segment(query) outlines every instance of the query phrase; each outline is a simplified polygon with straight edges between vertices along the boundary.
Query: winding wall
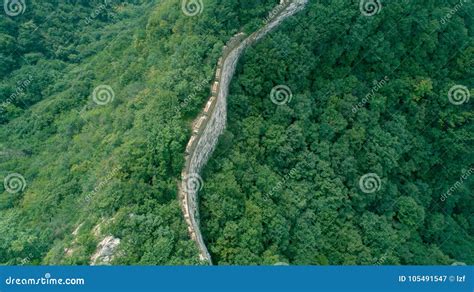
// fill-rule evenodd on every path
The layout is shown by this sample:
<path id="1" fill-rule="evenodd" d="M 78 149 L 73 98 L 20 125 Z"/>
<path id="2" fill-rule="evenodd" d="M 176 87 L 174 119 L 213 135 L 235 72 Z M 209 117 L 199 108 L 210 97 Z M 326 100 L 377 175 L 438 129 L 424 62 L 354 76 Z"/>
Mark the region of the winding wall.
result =
<path id="1" fill-rule="evenodd" d="M 199 225 L 199 213 L 197 201 L 197 194 L 202 186 L 199 174 L 203 167 L 207 162 L 214 149 L 217 144 L 219 136 L 223 133 L 226 125 L 227 113 L 227 99 L 230 83 L 235 72 L 238 60 L 245 49 L 262 38 L 274 28 L 278 26 L 283 20 L 304 8 L 308 0 L 287 0 L 282 2 L 273 10 L 274 14 L 262 28 L 247 37 L 242 33 L 235 35 L 224 48 L 222 57 L 219 60 L 216 71 L 216 77 L 211 89 L 212 94 L 207 103 L 205 108 L 198 118 L 193 122 L 193 134 L 188 143 L 186 150 L 186 161 L 185 166 L 182 172 L 182 181 L 179 185 L 179 196 L 183 212 L 191 238 L 196 242 L 200 253 L 200 259 L 208 262 L 212 264 L 211 257 L 203 240 Z"/>

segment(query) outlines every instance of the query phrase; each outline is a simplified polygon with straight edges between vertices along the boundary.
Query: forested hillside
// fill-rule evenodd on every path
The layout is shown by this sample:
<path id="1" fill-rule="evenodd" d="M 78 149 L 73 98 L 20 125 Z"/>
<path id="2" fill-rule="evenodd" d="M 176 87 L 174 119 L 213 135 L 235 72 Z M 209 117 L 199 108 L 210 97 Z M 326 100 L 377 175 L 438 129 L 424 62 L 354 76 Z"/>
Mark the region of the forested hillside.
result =
<path id="1" fill-rule="evenodd" d="M 311 0 L 305 10 L 288 21 L 242 56 L 228 98 L 228 127 L 202 175 L 204 184 L 200 196 L 200 221 L 205 241 L 215 264 L 416 264 L 474 263 L 473 142 L 473 110 L 472 103 L 474 44 L 472 3 L 447 0 L 386 1 L 374 11 L 365 11 L 356 0 Z M 223 45 L 237 32 L 252 32 L 266 21 L 279 0 L 205 0 L 197 13 L 184 13 L 181 0 L 78 1 L 30 0 L 18 15 L 1 14 L 0 32 L 0 264 L 19 265 L 57 264 L 87 265 L 103 239 L 109 236 L 120 240 L 110 264 L 133 265 L 200 265 L 197 248 L 189 237 L 177 197 L 177 185 L 184 162 L 184 152 L 191 133 L 191 123 L 205 105 Z"/>
<path id="2" fill-rule="evenodd" d="M 0 185 L 0 264 L 89 264 L 89 259 L 104 236 L 111 235 L 121 240 L 113 264 L 199 264 L 197 249 L 188 236 L 177 199 L 177 182 L 184 160 L 183 153 L 190 131 L 189 123 L 201 108 L 207 98 L 216 63 L 224 43 L 237 31 L 257 28 L 277 1 L 206 1 L 206 6 L 199 15 L 189 16 L 182 12 L 181 1 L 28 1 L 23 14 L 1 17 L 1 79 L 0 174 L 3 183 L 12 174 L 20 174 L 25 180 Z"/>
<path id="3" fill-rule="evenodd" d="M 474 263 L 473 146 L 473 110 L 468 91 L 458 95 L 464 99 L 454 100 L 450 88 L 473 88 L 474 80 L 473 4 L 456 1 L 386 1 L 368 16 L 361 13 L 355 1 L 326 1 L 311 1 L 305 11 L 286 23 L 261 44 L 249 50 L 240 65 L 237 79 L 231 87 L 229 99 L 229 127 L 204 174 L 204 185 L 200 208 L 203 233 L 214 261 L 218 264 L 345 264 L 451 264 L 455 262 Z M 280 96 L 271 96 L 277 85 L 278 89 Z"/>

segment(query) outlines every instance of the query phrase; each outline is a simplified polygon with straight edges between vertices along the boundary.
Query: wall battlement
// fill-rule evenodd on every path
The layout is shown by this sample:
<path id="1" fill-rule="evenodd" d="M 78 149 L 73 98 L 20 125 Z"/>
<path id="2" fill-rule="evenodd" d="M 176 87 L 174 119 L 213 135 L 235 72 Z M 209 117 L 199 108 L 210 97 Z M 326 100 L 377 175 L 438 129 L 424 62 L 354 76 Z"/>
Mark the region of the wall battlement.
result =
<path id="1" fill-rule="evenodd" d="M 187 224 L 191 239 L 196 241 L 200 254 L 200 259 L 212 264 L 211 257 L 205 244 L 200 230 L 199 219 L 199 213 L 197 201 L 197 195 L 201 182 L 188 180 L 195 180 L 210 157 L 218 142 L 218 138 L 224 131 L 226 125 L 227 115 L 227 99 L 230 83 L 235 72 L 238 61 L 245 49 L 262 38 L 273 29 L 279 25 L 284 19 L 294 14 L 304 8 L 308 0 L 281 1 L 274 11 L 279 11 L 272 16 L 262 28 L 247 37 L 244 33 L 239 33 L 233 36 L 223 48 L 222 57 L 218 60 L 215 78 L 211 88 L 211 95 L 203 111 L 197 118 L 193 124 L 193 133 L 186 147 L 185 166 L 182 172 L 182 182 L 178 184 L 179 192 L 179 198 L 181 202 L 182 210 Z M 190 187 L 190 185 L 196 186 L 198 187 Z"/>

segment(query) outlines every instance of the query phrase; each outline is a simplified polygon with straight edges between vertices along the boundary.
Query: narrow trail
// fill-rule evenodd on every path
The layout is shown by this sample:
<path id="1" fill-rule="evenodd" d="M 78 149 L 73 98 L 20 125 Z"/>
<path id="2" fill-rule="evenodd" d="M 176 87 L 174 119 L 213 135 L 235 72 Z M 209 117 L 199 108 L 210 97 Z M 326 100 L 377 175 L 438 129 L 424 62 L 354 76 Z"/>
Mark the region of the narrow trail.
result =
<path id="1" fill-rule="evenodd" d="M 219 137 L 225 129 L 227 116 L 227 98 L 229 90 L 229 86 L 235 72 L 238 60 L 245 49 L 262 38 L 286 19 L 304 8 L 309 0 L 282 0 L 280 4 L 273 10 L 270 18 L 266 21 L 264 26 L 247 37 L 244 33 L 239 33 L 232 38 L 223 49 L 223 53 L 217 64 L 215 79 L 212 86 L 211 95 L 203 111 L 193 123 L 193 133 L 186 147 L 185 166 L 182 172 L 182 181 L 178 185 L 181 206 L 191 239 L 196 242 L 199 252 L 200 259 L 212 265 L 211 257 L 205 244 L 200 229 L 197 196 L 198 192 L 203 186 L 202 180 L 199 174 L 211 155 L 217 144 Z"/>

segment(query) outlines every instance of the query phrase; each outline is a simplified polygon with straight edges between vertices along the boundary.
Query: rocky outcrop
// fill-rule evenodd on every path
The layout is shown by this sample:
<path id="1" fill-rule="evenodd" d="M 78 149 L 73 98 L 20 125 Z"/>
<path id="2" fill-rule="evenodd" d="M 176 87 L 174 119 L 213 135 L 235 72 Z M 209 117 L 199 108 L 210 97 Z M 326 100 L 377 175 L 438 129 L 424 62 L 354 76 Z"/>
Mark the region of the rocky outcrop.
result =
<path id="1" fill-rule="evenodd" d="M 119 245 L 121 240 L 110 235 L 105 236 L 103 233 L 103 229 L 116 220 L 113 218 L 108 219 L 102 218 L 98 223 L 91 231 L 92 235 L 98 240 L 102 239 L 98 244 L 96 250 L 90 259 L 90 265 L 110 265 L 115 256 L 121 256 L 116 253 L 116 250 Z"/>
<path id="2" fill-rule="evenodd" d="M 211 257 L 203 240 L 199 225 L 199 214 L 197 200 L 197 193 L 202 187 L 202 181 L 199 175 L 200 171 L 207 162 L 217 144 L 219 136 L 223 133 L 226 125 L 227 113 L 227 98 L 229 90 L 229 85 L 235 72 L 238 60 L 245 49 L 262 38 L 273 29 L 279 25 L 283 20 L 304 8 L 308 0 L 296 0 L 290 1 L 286 0 L 273 10 L 272 14 L 263 27 L 248 37 L 242 33 L 236 35 L 224 46 L 222 56 L 218 61 L 215 80 L 212 85 L 211 90 L 211 96 L 202 113 L 193 124 L 193 134 L 188 143 L 186 150 L 186 162 L 185 167 L 182 172 L 182 181 L 179 185 L 179 196 L 183 212 L 191 238 L 196 242 L 200 253 L 200 259 L 212 264 Z"/>
<path id="3" fill-rule="evenodd" d="M 96 252 L 92 255 L 91 260 L 91 265 L 109 265 L 113 258 L 116 249 L 120 243 L 120 239 L 116 238 L 112 236 L 107 236 L 98 244 Z"/>

